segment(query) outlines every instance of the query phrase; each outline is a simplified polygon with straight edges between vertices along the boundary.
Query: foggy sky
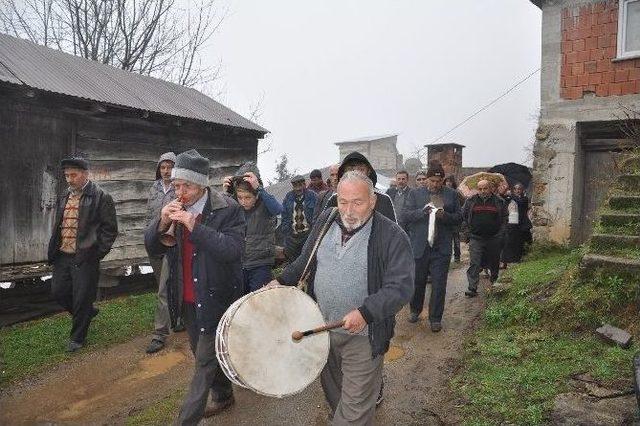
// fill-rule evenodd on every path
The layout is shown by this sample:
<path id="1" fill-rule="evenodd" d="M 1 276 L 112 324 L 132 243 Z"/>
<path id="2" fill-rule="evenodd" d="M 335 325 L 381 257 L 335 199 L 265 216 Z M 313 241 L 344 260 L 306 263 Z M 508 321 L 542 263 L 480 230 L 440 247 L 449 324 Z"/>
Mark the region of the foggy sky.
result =
<path id="1" fill-rule="evenodd" d="M 367 135 L 398 133 L 398 150 L 406 157 L 417 148 L 432 141 L 540 66 L 541 11 L 527 0 L 439 1 L 409 0 L 333 0 L 311 1 L 289 0 L 225 0 L 230 13 L 207 49 L 207 61 L 222 61 L 223 103 L 246 117 L 252 103 L 263 96 L 262 114 L 258 122 L 272 132 L 261 146 L 271 145 L 271 151 L 259 157 L 258 165 L 264 177 L 272 178 L 276 157 L 286 152 L 292 166 L 302 173 L 338 161 L 338 151 L 335 142 Z M 462 159 L 465 166 L 487 166 L 508 161 L 527 162 L 526 147 L 533 139 L 539 108 L 539 72 L 498 103 L 441 141 L 466 145 Z"/>

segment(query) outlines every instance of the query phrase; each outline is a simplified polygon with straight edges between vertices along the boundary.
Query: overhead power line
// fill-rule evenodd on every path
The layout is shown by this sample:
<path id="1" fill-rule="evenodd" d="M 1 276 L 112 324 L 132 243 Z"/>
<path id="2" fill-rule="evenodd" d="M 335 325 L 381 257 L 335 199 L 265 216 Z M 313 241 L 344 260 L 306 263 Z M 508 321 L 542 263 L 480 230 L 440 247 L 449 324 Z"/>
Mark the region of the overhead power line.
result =
<path id="1" fill-rule="evenodd" d="M 457 124 L 440 136 L 433 140 L 430 144 L 434 144 L 441 140 L 468 122 L 481 113 L 495 104 L 530 78 L 534 75 L 539 72 L 541 68 L 537 68 L 537 69 L 528 74 L 528 75 L 516 83 L 503 93 L 479 109 Z M 424 147 L 419 150 L 421 151 L 426 147 Z"/>

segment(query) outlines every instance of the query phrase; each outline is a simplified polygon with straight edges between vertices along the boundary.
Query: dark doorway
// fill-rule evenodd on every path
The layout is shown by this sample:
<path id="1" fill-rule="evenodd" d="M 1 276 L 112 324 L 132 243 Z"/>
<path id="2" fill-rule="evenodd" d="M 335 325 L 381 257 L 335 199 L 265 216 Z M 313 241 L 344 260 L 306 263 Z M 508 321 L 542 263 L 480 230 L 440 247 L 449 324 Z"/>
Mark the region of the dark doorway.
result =
<path id="1" fill-rule="evenodd" d="M 612 183 L 619 173 L 619 165 L 623 152 L 633 146 L 633 142 L 625 135 L 619 121 L 611 121 L 607 122 L 598 122 L 580 123 L 579 130 L 583 154 L 582 185 L 582 199 L 580 211 L 575 222 L 578 228 L 575 234 L 578 243 L 586 242 L 591 237 L 598 213 L 603 206 Z"/>

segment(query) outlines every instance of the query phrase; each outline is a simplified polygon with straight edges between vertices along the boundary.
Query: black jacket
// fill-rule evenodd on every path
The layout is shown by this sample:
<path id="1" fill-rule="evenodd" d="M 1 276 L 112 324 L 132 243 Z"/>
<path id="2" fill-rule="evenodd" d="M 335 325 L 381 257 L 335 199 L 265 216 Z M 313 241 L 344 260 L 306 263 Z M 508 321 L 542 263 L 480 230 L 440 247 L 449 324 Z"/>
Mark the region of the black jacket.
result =
<path id="1" fill-rule="evenodd" d="M 395 315 L 412 297 L 414 285 L 414 262 L 410 244 L 406 234 L 399 226 L 380 213 L 374 212 L 371 233 L 368 244 L 368 296 L 359 310 L 369 326 L 369 339 L 374 357 L 386 353 L 394 333 Z M 328 208 L 320 215 L 307 239 L 300 256 L 292 263 L 288 265 L 277 279 L 282 285 L 296 285 L 300 279 L 311 252 L 323 226 L 332 212 Z M 307 290 L 308 294 L 315 299 L 314 282 L 317 264 L 315 259 L 311 263 Z"/>
<path id="2" fill-rule="evenodd" d="M 201 332 L 209 334 L 215 333 L 219 321 L 226 310 L 243 293 L 242 256 L 244 248 L 245 218 L 243 209 L 230 197 L 208 187 L 209 198 L 202 213 L 202 221 L 195 225 L 190 237 L 194 247 L 194 254 L 192 262 L 192 269 L 196 310 L 196 323 Z M 166 253 L 169 266 L 168 295 L 168 303 L 172 326 L 175 326 L 176 319 L 182 316 L 183 292 L 182 263 L 182 226 L 176 227 L 176 238 L 178 243 L 173 247 L 169 248 L 160 243 L 158 228 L 160 218 L 155 218 L 147 228 L 145 234 L 145 244 L 149 255 L 159 256 Z"/>
<path id="3" fill-rule="evenodd" d="M 78 216 L 78 224 L 75 259 L 77 264 L 89 261 L 98 261 L 104 258 L 109 252 L 118 234 L 118 228 L 115 207 L 112 197 L 95 183 L 90 180 L 84 189 L 80 200 Z M 59 198 L 57 206 L 53 232 L 49 242 L 48 251 L 48 261 L 51 265 L 59 253 L 61 242 L 61 226 L 65 207 L 68 199 L 69 192 Z"/>
<path id="4" fill-rule="evenodd" d="M 502 198 L 494 194 L 493 194 L 486 200 L 495 206 L 498 212 L 498 216 L 496 225 L 500 228 L 497 233 L 493 236 L 502 237 L 505 235 L 508 218 L 508 207 Z M 477 239 L 488 238 L 473 234 L 471 224 L 472 223 L 474 206 L 481 201 L 480 195 L 476 194 L 465 201 L 462 211 L 462 218 L 468 229 L 471 237 Z"/>
<path id="5" fill-rule="evenodd" d="M 386 194 L 376 190 L 377 199 L 375 207 L 376 211 L 381 213 L 393 222 L 397 222 L 397 218 L 391 198 Z M 338 174 L 338 179 L 341 179 L 345 171 L 346 164 L 352 160 L 367 164 L 370 170 L 371 170 L 368 176 L 375 187 L 377 180 L 377 174 L 366 157 L 358 152 L 353 152 L 346 156 L 339 167 Z M 337 207 L 337 194 L 334 193 L 327 203 L 326 207 Z"/>

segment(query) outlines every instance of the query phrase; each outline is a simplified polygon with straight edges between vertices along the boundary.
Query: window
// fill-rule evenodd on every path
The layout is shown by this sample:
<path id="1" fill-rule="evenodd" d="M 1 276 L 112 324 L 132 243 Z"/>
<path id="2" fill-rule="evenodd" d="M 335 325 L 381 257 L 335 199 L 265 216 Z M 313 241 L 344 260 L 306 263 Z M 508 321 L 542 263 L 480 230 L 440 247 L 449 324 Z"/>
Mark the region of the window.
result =
<path id="1" fill-rule="evenodd" d="M 620 0 L 619 7 L 618 33 L 617 48 L 617 57 L 621 59 L 635 57 L 640 57 L 640 0 Z"/>

